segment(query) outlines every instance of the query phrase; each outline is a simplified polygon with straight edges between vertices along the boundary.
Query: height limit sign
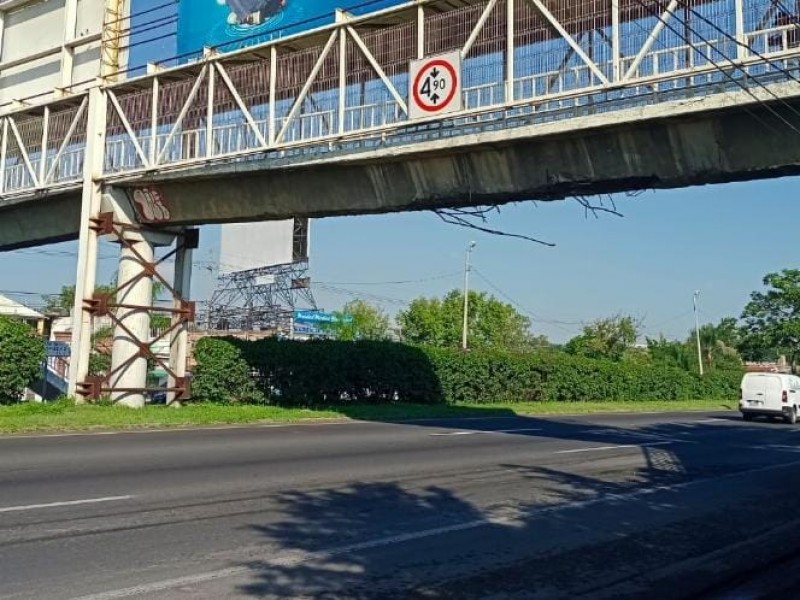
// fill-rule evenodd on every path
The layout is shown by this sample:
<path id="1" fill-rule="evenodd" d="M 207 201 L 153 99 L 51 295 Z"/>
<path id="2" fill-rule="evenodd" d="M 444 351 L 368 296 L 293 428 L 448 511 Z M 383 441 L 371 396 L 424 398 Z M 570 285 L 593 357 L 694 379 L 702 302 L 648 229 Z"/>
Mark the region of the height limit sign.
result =
<path id="1" fill-rule="evenodd" d="M 410 66 L 409 117 L 415 119 L 440 115 L 460 111 L 462 107 L 461 92 L 461 60 L 459 52 L 445 54 L 411 62 Z"/>

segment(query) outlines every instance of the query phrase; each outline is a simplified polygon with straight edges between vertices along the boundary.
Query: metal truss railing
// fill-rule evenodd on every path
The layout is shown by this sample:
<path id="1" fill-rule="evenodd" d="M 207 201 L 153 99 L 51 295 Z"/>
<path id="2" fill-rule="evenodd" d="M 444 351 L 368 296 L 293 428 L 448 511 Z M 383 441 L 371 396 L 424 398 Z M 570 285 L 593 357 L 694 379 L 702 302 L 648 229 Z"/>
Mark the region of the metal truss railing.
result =
<path id="1" fill-rule="evenodd" d="M 51 105 L 43 106 L 39 114 L 13 113 L 0 118 L 0 127 L 2 134 L 0 141 L 0 195 L 32 189 L 45 189 L 82 180 L 88 99 L 84 96 L 65 106 Z"/>
<path id="2" fill-rule="evenodd" d="M 487 0 L 442 13 L 436 0 L 423 0 L 363 17 L 341 17 L 337 23 L 306 33 L 227 54 L 207 53 L 195 63 L 103 87 L 107 98 L 104 178 L 125 177 L 214 161 L 343 152 L 380 143 L 412 143 L 422 140 L 445 121 L 452 137 L 488 123 L 503 127 L 561 119 L 587 112 L 601 112 L 718 92 L 739 85 L 751 85 L 754 76 L 770 82 L 796 78 L 800 56 L 800 25 L 773 0 L 608 0 L 606 7 L 584 0 Z M 19 111 L 1 118 L 0 196 L 81 181 L 86 125 L 86 98 L 74 97 L 66 103 Z M 462 56 L 462 111 L 442 118 L 412 120 L 408 117 L 407 94 L 410 60 L 453 50 Z"/>

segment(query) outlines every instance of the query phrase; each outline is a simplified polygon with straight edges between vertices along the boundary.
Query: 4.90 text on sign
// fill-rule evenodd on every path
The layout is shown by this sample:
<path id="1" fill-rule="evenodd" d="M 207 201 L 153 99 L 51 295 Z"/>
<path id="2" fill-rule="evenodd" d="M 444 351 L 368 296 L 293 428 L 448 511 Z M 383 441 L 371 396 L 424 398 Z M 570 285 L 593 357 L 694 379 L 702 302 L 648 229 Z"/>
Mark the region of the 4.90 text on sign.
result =
<path id="1" fill-rule="evenodd" d="M 459 51 L 410 62 L 409 117 L 413 119 L 433 116 L 460 111 L 462 107 L 461 90 L 461 60 Z"/>

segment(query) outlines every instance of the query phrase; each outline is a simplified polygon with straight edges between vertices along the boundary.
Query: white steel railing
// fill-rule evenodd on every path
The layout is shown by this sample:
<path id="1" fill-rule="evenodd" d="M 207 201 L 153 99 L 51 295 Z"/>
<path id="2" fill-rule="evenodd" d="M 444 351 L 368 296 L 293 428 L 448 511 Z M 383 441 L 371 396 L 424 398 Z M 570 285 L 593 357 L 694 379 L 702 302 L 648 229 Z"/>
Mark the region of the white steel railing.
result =
<path id="1" fill-rule="evenodd" d="M 769 0 L 672 0 L 666 5 L 637 0 L 622 13 L 617 0 L 606 0 L 606 13 L 572 14 L 568 9 L 584 0 L 487 0 L 443 13 L 425 10 L 434 0 L 425 0 L 380 12 L 396 14 L 388 27 L 371 16 L 353 18 L 307 33 L 228 54 L 209 54 L 198 62 L 105 87 L 106 121 L 104 177 L 151 172 L 158 169 L 274 152 L 343 152 L 361 141 L 423 140 L 434 119 L 412 120 L 408 117 L 409 61 L 425 56 L 454 51 L 461 52 L 462 111 L 444 117 L 454 128 L 475 126 L 509 115 L 536 115 L 536 122 L 570 117 L 582 106 L 605 111 L 626 107 L 633 98 L 646 105 L 675 97 L 665 92 L 711 93 L 738 78 L 771 77 L 770 82 L 790 79 L 800 57 L 800 24 L 780 19 Z M 0 117 L 0 196 L 82 181 L 87 107 L 86 97 L 74 97 L 59 103 L 19 111 Z M 288 44 L 302 37 L 303 44 Z"/>

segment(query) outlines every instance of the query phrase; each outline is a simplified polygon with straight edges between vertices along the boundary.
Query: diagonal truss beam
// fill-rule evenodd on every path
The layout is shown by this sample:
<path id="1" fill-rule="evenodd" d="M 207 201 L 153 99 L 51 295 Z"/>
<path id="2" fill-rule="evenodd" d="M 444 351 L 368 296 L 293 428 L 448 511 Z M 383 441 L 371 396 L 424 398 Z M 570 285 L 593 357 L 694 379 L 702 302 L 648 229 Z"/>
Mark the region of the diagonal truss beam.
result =
<path id="1" fill-rule="evenodd" d="M 67 147 L 85 112 L 88 105 L 88 95 L 83 100 L 71 123 L 66 135 L 53 159 L 49 169 L 46 174 L 43 180 L 43 184 L 51 183 L 59 161 Z"/>
<path id="2" fill-rule="evenodd" d="M 134 147 L 136 152 L 145 168 L 150 168 L 151 165 L 149 159 L 144 152 L 124 112 L 113 90 L 109 88 L 108 92 L 108 96 L 115 111 L 119 117 L 128 136 Z"/>
<path id="3" fill-rule="evenodd" d="M 352 26 L 348 25 L 347 28 L 348 32 L 360 50 L 386 86 L 391 94 L 402 110 L 407 116 L 408 108 L 405 99 L 399 93 L 394 85 L 385 73 L 382 68 L 361 38 Z"/>
<path id="4" fill-rule="evenodd" d="M 219 62 L 215 62 L 214 66 L 234 99 L 237 105 L 242 112 L 249 126 L 253 132 L 261 147 L 268 147 L 267 142 L 257 125 L 249 109 L 248 109 L 225 69 Z"/>
<path id="5" fill-rule="evenodd" d="M 280 143 L 283 139 L 289 127 L 303 105 L 306 97 L 308 93 L 332 48 L 336 40 L 338 32 L 333 31 L 316 62 L 311 72 L 299 94 L 276 138 L 275 143 Z"/>
<path id="6" fill-rule="evenodd" d="M 8 119 L 2 119 L 3 126 L 2 133 L 2 141 L 0 147 L 0 194 L 2 194 L 5 190 L 6 160 L 7 162 L 8 132 Z"/>
<path id="7" fill-rule="evenodd" d="M 490 1 L 485 8 L 473 29 L 460 53 L 462 60 L 466 58 L 469 52 L 476 41 L 486 22 L 490 16 L 497 4 L 497 0 L 490 0 Z"/>
<path id="8" fill-rule="evenodd" d="M 635 57 L 634 60 L 622 78 L 623 83 L 629 81 L 637 71 L 640 64 L 647 54 L 663 29 L 667 24 L 676 9 L 678 5 L 678 0 L 671 0 L 664 12 L 660 15 L 659 19 L 643 45 Z"/>
<path id="9" fill-rule="evenodd" d="M 34 187 L 39 187 L 39 180 L 30 160 L 26 147 L 23 143 L 16 123 L 13 117 L 8 117 L 7 120 L 11 129 L 26 167 L 34 184 Z"/>
<path id="10" fill-rule="evenodd" d="M 154 166 L 159 165 L 164 157 L 174 136 L 180 128 L 194 101 L 206 76 L 209 69 L 207 63 L 202 68 L 196 79 L 188 97 L 181 110 L 177 118 L 164 143 L 164 145 L 158 155 Z"/>
<path id="11" fill-rule="evenodd" d="M 39 180 L 44 186 L 47 165 L 48 151 L 49 133 L 50 115 L 51 111 L 49 106 L 45 106 L 43 114 L 42 136 L 39 156 L 40 154 L 38 177 Z"/>
<path id="12" fill-rule="evenodd" d="M 545 92 L 545 95 L 550 94 L 569 63 L 570 60 L 575 56 L 575 52 L 574 48 L 570 47 L 565 54 L 558 66 L 557 72 L 551 75 L 548 80 Z M 578 37 L 578 41 L 582 40 L 584 34 L 580 33 Z"/>
<path id="13" fill-rule="evenodd" d="M 541 14 L 575 52 L 603 84 L 610 85 L 609 81 L 599 68 L 596 63 L 589 58 L 583 50 L 561 24 L 553 15 L 541 0 L 530 0 Z"/>

